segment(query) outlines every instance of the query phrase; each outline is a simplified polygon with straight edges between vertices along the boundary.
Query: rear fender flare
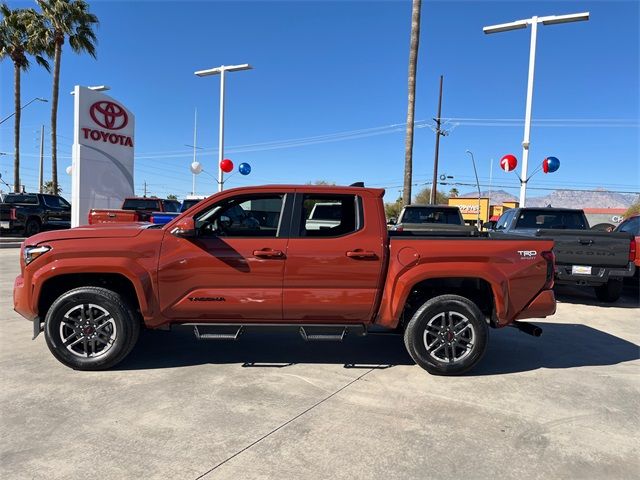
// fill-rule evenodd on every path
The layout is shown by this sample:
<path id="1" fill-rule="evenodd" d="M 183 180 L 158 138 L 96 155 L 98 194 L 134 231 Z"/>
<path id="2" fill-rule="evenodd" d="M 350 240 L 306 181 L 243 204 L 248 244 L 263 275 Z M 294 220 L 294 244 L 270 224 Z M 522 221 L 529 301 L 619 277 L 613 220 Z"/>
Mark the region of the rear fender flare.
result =
<path id="1" fill-rule="evenodd" d="M 463 264 L 457 264 L 453 272 L 450 264 L 435 264 L 431 263 L 413 267 L 398 275 L 393 283 L 387 283 L 379 314 L 376 323 L 391 328 L 396 328 L 410 293 L 415 285 L 426 280 L 453 278 L 481 279 L 487 282 L 491 287 L 495 308 L 495 312 L 500 324 L 504 324 L 509 316 L 508 308 L 509 302 L 509 290 L 508 283 L 504 277 L 486 264 L 479 270 L 477 263 Z"/>

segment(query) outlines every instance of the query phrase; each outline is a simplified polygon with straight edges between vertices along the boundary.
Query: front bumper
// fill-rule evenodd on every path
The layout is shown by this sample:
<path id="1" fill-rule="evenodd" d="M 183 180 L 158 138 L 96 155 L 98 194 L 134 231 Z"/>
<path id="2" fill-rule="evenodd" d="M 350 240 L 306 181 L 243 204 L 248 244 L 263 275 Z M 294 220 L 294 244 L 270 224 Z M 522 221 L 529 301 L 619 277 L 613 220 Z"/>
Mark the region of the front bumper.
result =
<path id="1" fill-rule="evenodd" d="M 530 318 L 543 318 L 555 314 L 556 310 L 556 302 L 553 290 L 542 290 L 525 309 L 518 314 L 515 320 L 520 320 Z"/>
<path id="2" fill-rule="evenodd" d="M 597 286 L 605 284 L 612 278 L 617 278 L 630 277 L 634 275 L 636 268 L 634 262 L 629 262 L 626 268 L 592 267 L 592 273 L 588 275 L 572 273 L 572 265 L 556 265 L 556 274 L 555 283 L 564 285 Z"/>
<path id="3" fill-rule="evenodd" d="M 31 303 L 32 295 L 32 284 L 24 282 L 24 278 L 22 275 L 18 275 L 14 282 L 13 296 L 14 308 L 15 311 L 32 322 L 37 316 L 35 309 Z"/>

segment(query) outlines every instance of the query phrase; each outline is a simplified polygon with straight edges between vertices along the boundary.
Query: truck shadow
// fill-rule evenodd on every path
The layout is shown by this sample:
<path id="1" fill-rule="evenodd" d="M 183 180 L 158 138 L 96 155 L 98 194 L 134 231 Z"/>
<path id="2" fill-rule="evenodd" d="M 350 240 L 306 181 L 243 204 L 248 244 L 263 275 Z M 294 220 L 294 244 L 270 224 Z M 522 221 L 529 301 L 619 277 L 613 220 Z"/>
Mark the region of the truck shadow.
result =
<path id="1" fill-rule="evenodd" d="M 177 327 L 171 332 L 149 331 L 144 333 L 135 349 L 116 369 L 127 370 L 161 369 L 206 364 L 237 364 L 241 367 L 285 368 L 295 364 L 341 364 L 346 368 L 387 368 L 398 365 L 414 365 L 405 349 L 402 337 L 398 335 L 372 335 L 364 337 L 345 337 L 344 342 L 305 342 L 296 335 L 271 333 L 242 335 L 237 341 L 199 341 L 193 337 L 191 330 L 185 327 Z M 511 328 L 491 332 L 489 346 L 485 355 L 478 366 L 467 375 L 474 376 L 496 375 L 530 371 L 542 368 L 561 369 L 589 366 L 607 366 L 640 359 L 640 347 L 633 343 L 585 325 L 553 323 L 540 324 L 545 329 L 541 338 L 531 337 Z"/>

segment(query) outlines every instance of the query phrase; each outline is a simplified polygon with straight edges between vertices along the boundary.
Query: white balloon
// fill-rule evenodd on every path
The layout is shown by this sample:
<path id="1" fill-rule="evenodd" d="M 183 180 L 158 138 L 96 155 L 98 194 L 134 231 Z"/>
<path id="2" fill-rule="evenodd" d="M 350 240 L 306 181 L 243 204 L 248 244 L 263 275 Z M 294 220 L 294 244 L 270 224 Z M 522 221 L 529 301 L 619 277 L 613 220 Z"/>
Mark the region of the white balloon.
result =
<path id="1" fill-rule="evenodd" d="M 191 163 L 190 168 L 191 172 L 196 175 L 201 173 L 202 171 L 202 165 L 197 161 Z"/>
<path id="2" fill-rule="evenodd" d="M 66 172 L 68 175 L 72 175 L 73 167 L 74 166 L 70 165 L 66 167 Z"/>

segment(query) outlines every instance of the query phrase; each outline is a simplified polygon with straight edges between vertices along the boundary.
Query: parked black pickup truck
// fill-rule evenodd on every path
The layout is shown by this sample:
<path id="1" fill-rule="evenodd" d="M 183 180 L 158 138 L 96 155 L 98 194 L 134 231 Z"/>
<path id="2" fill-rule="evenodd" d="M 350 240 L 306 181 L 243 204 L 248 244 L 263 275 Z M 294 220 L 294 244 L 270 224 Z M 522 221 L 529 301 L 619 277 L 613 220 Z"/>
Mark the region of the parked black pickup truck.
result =
<path id="1" fill-rule="evenodd" d="M 10 193 L 0 196 L 0 229 L 19 232 L 28 237 L 36 234 L 45 229 L 62 228 L 70 228 L 71 206 L 64 198 L 54 195 L 35 193 Z"/>
<path id="2" fill-rule="evenodd" d="M 419 205 L 415 204 L 405 206 L 401 212 L 397 220 L 391 218 L 388 224 L 391 231 L 456 231 L 465 232 L 473 235 L 479 233 L 475 227 L 465 225 L 462 215 L 458 207 L 454 206 L 440 205 Z"/>
<path id="3" fill-rule="evenodd" d="M 635 250 L 634 237 L 626 233 L 613 233 L 591 230 L 583 211 L 576 209 L 546 208 L 515 208 L 505 212 L 497 222 L 492 235 L 509 234 L 542 237 L 555 240 L 554 252 L 556 256 L 556 271 L 555 280 L 557 284 L 564 284 L 594 287 L 597 299 L 607 302 L 614 302 L 621 296 L 624 277 L 633 276 L 635 269 Z"/>

